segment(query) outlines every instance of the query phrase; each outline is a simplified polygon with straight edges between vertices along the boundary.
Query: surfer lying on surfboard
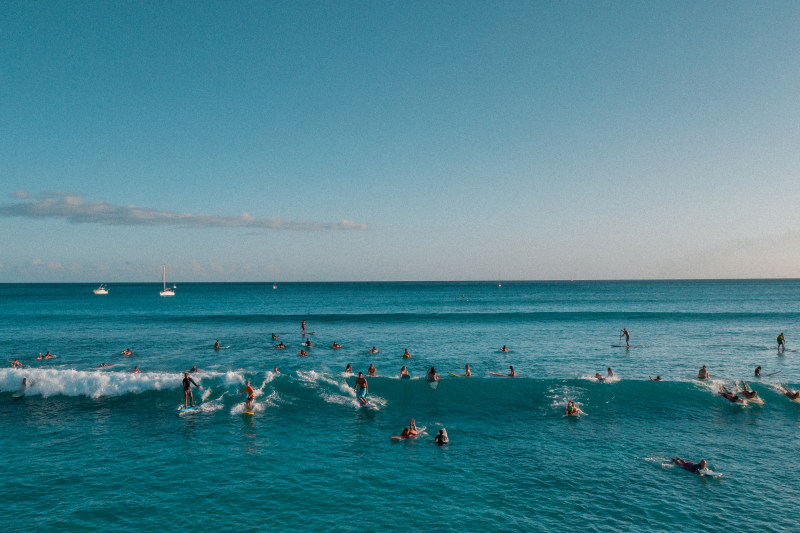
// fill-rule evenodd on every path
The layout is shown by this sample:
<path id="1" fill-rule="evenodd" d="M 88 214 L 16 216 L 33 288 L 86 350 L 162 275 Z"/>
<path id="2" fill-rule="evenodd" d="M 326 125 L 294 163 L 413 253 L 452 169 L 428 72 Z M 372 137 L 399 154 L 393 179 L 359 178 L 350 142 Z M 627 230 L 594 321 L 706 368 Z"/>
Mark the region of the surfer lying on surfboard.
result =
<path id="1" fill-rule="evenodd" d="M 790 391 L 788 388 L 784 387 L 780 387 L 780 392 L 789 398 L 795 401 L 800 400 L 800 391 Z"/>
<path id="2" fill-rule="evenodd" d="M 707 463 L 705 459 L 703 459 L 698 463 L 689 462 L 677 457 L 671 459 L 673 463 L 693 473 L 701 474 L 701 471 L 707 469 Z"/>
<path id="3" fill-rule="evenodd" d="M 568 416 L 578 416 L 581 414 L 586 414 L 582 410 L 575 405 L 574 401 L 570 400 L 567 405 L 565 415 Z"/>
<path id="4" fill-rule="evenodd" d="M 735 403 L 744 403 L 743 399 L 730 392 L 724 385 L 720 385 L 720 390 L 719 388 L 718 394 L 729 400 L 730 402 Z"/>

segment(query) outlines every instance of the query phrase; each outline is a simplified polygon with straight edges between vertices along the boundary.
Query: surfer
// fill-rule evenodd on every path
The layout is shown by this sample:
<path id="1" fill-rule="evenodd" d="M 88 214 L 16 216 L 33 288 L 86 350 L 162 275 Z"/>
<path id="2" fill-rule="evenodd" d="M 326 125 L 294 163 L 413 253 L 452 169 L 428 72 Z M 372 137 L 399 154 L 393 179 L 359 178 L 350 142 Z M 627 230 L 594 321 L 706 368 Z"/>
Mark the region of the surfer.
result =
<path id="1" fill-rule="evenodd" d="M 409 352 L 407 348 L 405 350 L 404 348 L 404 353 L 402 357 L 405 358 L 411 358 L 411 354 Z"/>
<path id="2" fill-rule="evenodd" d="M 471 377 L 471 372 L 470 368 L 468 364 L 466 364 L 465 367 L 465 377 Z"/>
<path id="3" fill-rule="evenodd" d="M 689 462 L 677 457 L 671 459 L 673 463 L 693 473 L 700 474 L 700 471 L 707 468 L 707 463 L 705 459 L 703 459 L 698 463 Z"/>
<path id="4" fill-rule="evenodd" d="M 747 383 L 741 380 L 741 390 L 739 393 L 740 396 L 744 396 L 747 399 L 751 400 L 757 397 L 757 392 L 748 388 Z"/>
<path id="5" fill-rule="evenodd" d="M 784 334 L 782 331 L 777 338 L 778 348 L 779 352 L 781 351 L 785 351 L 785 339 Z"/>
<path id="6" fill-rule="evenodd" d="M 333 342 L 332 347 L 332 349 L 337 349 L 341 348 L 341 345 L 336 342 Z"/>
<path id="7" fill-rule="evenodd" d="M 704 364 L 700 370 L 699 370 L 697 379 L 702 380 L 708 379 L 709 377 L 709 373 L 705 365 Z"/>
<path id="8" fill-rule="evenodd" d="M 277 366 L 275 366 L 273 370 L 273 371 L 275 374 L 279 374 L 280 373 Z"/>
<path id="9" fill-rule="evenodd" d="M 22 368 L 22 363 L 17 360 L 19 359 L 15 359 L 15 360 L 11 362 L 10 367 L 13 368 Z"/>
<path id="10" fill-rule="evenodd" d="M 445 428 L 441 428 L 439 432 L 434 439 L 435 444 L 440 445 L 438 446 L 449 444 L 449 438 Z"/>
<path id="11" fill-rule="evenodd" d="M 626 328 L 623 328 L 621 336 L 624 336 L 625 338 L 626 343 L 626 347 L 630 347 L 629 341 L 630 337 L 630 334 Z"/>
<path id="12" fill-rule="evenodd" d="M 609 366 L 607 369 L 607 377 L 612 378 L 610 377 L 614 377 L 614 374 L 611 368 Z"/>
<path id="13" fill-rule="evenodd" d="M 426 376 L 426 380 L 429 382 L 437 381 L 439 380 L 439 376 L 434 367 L 431 367 Z"/>
<path id="14" fill-rule="evenodd" d="M 99 366 L 102 367 L 111 367 L 115 365 L 111 364 L 101 363 Z"/>
<path id="15" fill-rule="evenodd" d="M 195 382 L 188 376 L 188 372 L 184 372 L 184 377 L 182 381 L 183 385 L 185 403 L 184 408 L 187 408 L 187 401 L 189 404 L 188 406 L 194 406 L 193 401 L 193 396 L 191 388 L 192 383 L 194 386 L 199 388 L 199 385 Z"/>
<path id="16" fill-rule="evenodd" d="M 308 355 L 308 354 L 305 350 L 301 349 L 298 353 L 299 356 L 303 357 L 307 357 Z"/>
<path id="17" fill-rule="evenodd" d="M 195 373 L 199 372 L 199 371 L 196 366 L 194 366 L 187 372 L 191 373 Z"/>
<path id="18" fill-rule="evenodd" d="M 350 373 L 352 372 L 352 368 L 351 364 L 348 363 L 346 366 L 345 371 L 345 373 Z"/>
<path id="19" fill-rule="evenodd" d="M 596 379 L 600 382 L 604 381 L 606 378 L 598 373 L 596 373 L 595 376 Z"/>
<path id="20" fill-rule="evenodd" d="M 378 349 L 374 346 L 368 350 L 370 354 L 374 354 L 378 353 Z"/>
<path id="21" fill-rule="evenodd" d="M 306 322 L 307 321 L 303 320 L 301 326 L 302 330 L 301 332 L 304 337 L 306 334 Z"/>
<path id="22" fill-rule="evenodd" d="M 310 339 L 307 339 L 303 344 L 304 346 L 309 347 L 309 348 L 314 346 Z"/>
<path id="23" fill-rule="evenodd" d="M 141 370 L 137 367 L 139 366 L 135 366 L 133 370 L 131 372 L 132 374 L 136 374 L 141 373 Z"/>
<path id="24" fill-rule="evenodd" d="M 246 381 L 246 386 L 242 393 L 247 393 L 247 397 L 246 404 L 247 410 L 252 410 L 252 403 L 254 399 L 254 390 L 251 385 L 249 380 Z"/>
<path id="25" fill-rule="evenodd" d="M 789 398 L 793 400 L 797 400 L 800 399 L 800 391 L 791 391 L 785 387 L 780 387 L 780 392 Z"/>
<path id="26" fill-rule="evenodd" d="M 728 400 L 733 403 L 744 403 L 743 399 L 731 393 L 724 385 L 720 385 L 720 390 L 719 388 L 718 394 L 722 396 Z"/>
<path id="27" fill-rule="evenodd" d="M 411 419 L 410 422 L 409 427 L 409 431 L 410 435 L 416 435 L 418 434 L 418 430 L 415 423 L 415 419 Z"/>
<path id="28" fill-rule="evenodd" d="M 755 377 L 761 377 L 762 368 L 759 364 L 759 366 L 757 366 L 754 373 Z"/>
<path id="29" fill-rule="evenodd" d="M 652 376 L 648 376 L 650 377 L 650 381 L 663 381 L 659 374 L 655 379 L 653 379 Z"/>
<path id="30" fill-rule="evenodd" d="M 217 339 L 214 344 L 214 349 L 216 350 L 220 350 L 221 348 L 219 340 Z"/>
<path id="31" fill-rule="evenodd" d="M 282 341 L 277 345 L 274 347 L 277 349 L 284 349 L 286 347 L 284 343 Z"/>
<path id="32" fill-rule="evenodd" d="M 513 366 L 510 366 L 509 369 L 510 369 L 509 376 L 510 377 L 516 377 L 516 373 Z"/>
<path id="33" fill-rule="evenodd" d="M 127 356 L 131 355 L 132 353 L 132 351 L 128 348 L 126 348 L 122 353 L 122 355 Z"/>
<path id="34" fill-rule="evenodd" d="M 576 408 L 574 401 L 570 400 L 567 405 L 565 415 L 568 416 L 578 416 L 578 415 L 583 413 L 577 406 Z"/>
<path id="35" fill-rule="evenodd" d="M 374 364 L 370 364 L 370 365 L 368 368 L 368 375 L 372 377 L 375 377 L 377 372 L 375 366 L 374 368 Z"/>
<path id="36" fill-rule="evenodd" d="M 400 378 L 403 379 L 410 379 L 406 366 L 402 366 L 401 369 L 400 374 Z"/>
<path id="37" fill-rule="evenodd" d="M 509 350 L 506 345 L 503 345 L 501 349 L 499 350 L 502 352 L 509 352 Z"/>
<path id="38" fill-rule="evenodd" d="M 362 405 L 366 405 L 367 401 L 366 396 L 368 392 L 368 384 L 366 378 L 363 377 L 363 373 L 359 372 L 358 376 L 354 390 L 356 392 L 358 400 L 360 401 Z"/>
<path id="39" fill-rule="evenodd" d="M 271 333 L 271 339 L 274 341 L 279 339 L 279 336 L 278 336 L 273 333 Z"/>

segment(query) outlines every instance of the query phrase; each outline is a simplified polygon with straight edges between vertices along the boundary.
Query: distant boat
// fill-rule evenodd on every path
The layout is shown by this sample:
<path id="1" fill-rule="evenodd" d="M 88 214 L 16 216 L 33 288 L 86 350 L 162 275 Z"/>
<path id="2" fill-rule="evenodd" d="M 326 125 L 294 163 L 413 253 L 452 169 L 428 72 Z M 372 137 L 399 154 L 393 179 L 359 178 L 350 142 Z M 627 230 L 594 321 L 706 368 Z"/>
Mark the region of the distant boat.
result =
<path id="1" fill-rule="evenodd" d="M 96 295 L 107 295 L 109 292 L 107 287 L 105 284 L 101 284 L 98 288 L 94 289 L 93 292 Z"/>
<path id="2" fill-rule="evenodd" d="M 277 286 L 274 282 L 272 289 L 273 287 L 273 290 L 277 289 Z"/>
<path id="3" fill-rule="evenodd" d="M 163 290 L 159 293 L 161 297 L 170 296 L 175 296 L 175 290 L 174 292 L 175 285 L 173 285 L 173 288 L 168 289 L 166 286 L 166 264 L 163 267 Z"/>
<path id="4" fill-rule="evenodd" d="M 498 287 L 502 287 L 502 284 L 500 283 L 497 284 Z"/>

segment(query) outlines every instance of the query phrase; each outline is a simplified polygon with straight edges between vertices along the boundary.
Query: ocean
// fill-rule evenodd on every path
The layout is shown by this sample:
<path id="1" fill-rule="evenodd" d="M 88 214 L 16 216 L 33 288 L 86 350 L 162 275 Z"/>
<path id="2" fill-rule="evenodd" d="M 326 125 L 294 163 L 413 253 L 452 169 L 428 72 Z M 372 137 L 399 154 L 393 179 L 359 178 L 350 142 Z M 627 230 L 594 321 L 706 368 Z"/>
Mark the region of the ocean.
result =
<path id="1" fill-rule="evenodd" d="M 781 393 L 781 387 L 800 388 L 800 280 L 728 280 L 724 281 L 340 283 L 179 283 L 174 298 L 159 298 L 160 284 L 109 284 L 109 295 L 94 295 L 88 284 L 0 284 L 0 327 L 4 367 L 0 369 L 1 531 L 151 531 L 166 527 L 196 531 L 383 531 L 391 529 L 457 531 L 797 531 L 800 407 Z M 369 378 L 369 406 L 361 407 L 353 391 L 356 376 L 343 372 L 348 363 L 358 373 L 374 363 L 378 376 Z M 732 403 L 715 393 L 721 385 L 735 391 L 744 379 L 765 403 Z M 704 458 L 721 477 L 695 475 L 670 463 L 674 456 L 696 462 Z M 182 376 L 196 365 L 195 411 L 183 412 Z M 245 379 L 256 389 L 254 416 L 243 415 Z M 413 418 L 422 434 L 413 439 L 393 440 Z M 313 345 L 307 357 L 299 357 L 304 319 Z M 586 413 L 578 418 L 563 415 L 570 399 Z M 432 440 L 441 427 L 447 430 L 451 443 L 439 447 Z M 435 391 L 424 378 L 431 366 L 441 375 Z M 630 330 L 632 348 L 620 347 L 622 328 Z M 694 379 L 704 364 L 712 376 L 707 382 Z M 787 350 L 779 353 L 775 337 L 786 334 Z M 24 377 L 30 383 L 23 396 L 15 398 Z M 513 366 L 518 377 L 494 377 Z M 614 378 L 595 380 L 611 367 Z M 412 379 L 398 379 L 404 364 Z M 272 332 L 287 346 L 278 350 Z M 38 360 L 47 350 L 57 357 Z M 17 358 L 24 368 L 8 367 Z"/>

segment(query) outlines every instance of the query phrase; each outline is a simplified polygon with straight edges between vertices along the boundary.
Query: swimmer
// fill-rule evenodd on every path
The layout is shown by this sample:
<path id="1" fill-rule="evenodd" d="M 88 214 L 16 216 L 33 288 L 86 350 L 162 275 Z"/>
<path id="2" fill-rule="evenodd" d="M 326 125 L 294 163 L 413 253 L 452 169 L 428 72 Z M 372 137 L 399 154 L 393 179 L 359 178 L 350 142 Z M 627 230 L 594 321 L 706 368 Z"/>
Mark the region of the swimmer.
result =
<path id="1" fill-rule="evenodd" d="M 303 344 L 304 346 L 309 347 L 309 348 L 314 346 L 314 344 L 309 340 L 311 339 L 307 339 Z"/>
<path id="2" fill-rule="evenodd" d="M 308 355 L 308 354 L 305 350 L 301 349 L 298 353 L 299 356 L 303 357 L 307 357 Z"/>
<path id="3" fill-rule="evenodd" d="M 697 379 L 702 380 L 708 379 L 709 377 L 709 373 L 705 365 L 704 364 L 700 370 L 699 370 Z"/>
<path id="4" fill-rule="evenodd" d="M 252 403 L 254 399 L 254 390 L 251 385 L 249 380 L 246 381 L 246 386 L 242 393 L 247 393 L 247 397 L 246 404 L 247 410 L 252 410 Z"/>
<path id="5" fill-rule="evenodd" d="M 362 405 L 366 405 L 367 401 L 366 396 L 368 392 L 368 384 L 366 378 L 363 377 L 363 373 L 359 372 L 358 376 L 354 390 L 356 392 L 358 400 L 360 401 Z"/>
<path id="6" fill-rule="evenodd" d="M 625 328 L 623 328 L 621 335 L 625 337 L 626 345 L 626 347 L 630 347 L 629 341 L 630 337 L 630 335 L 627 329 Z"/>
<path id="7" fill-rule="evenodd" d="M 566 416 L 577 416 L 581 414 L 586 414 L 576 406 L 575 405 L 574 401 L 570 400 L 567 405 L 565 413 Z"/>
<path id="8" fill-rule="evenodd" d="M 376 376 L 376 369 L 374 366 L 374 364 L 370 364 L 370 365 L 368 368 L 368 372 L 367 372 L 369 376 L 374 377 Z"/>
<path id="9" fill-rule="evenodd" d="M 368 350 L 370 354 L 374 354 L 378 353 L 378 349 L 374 346 Z"/>
<path id="10" fill-rule="evenodd" d="M 137 367 L 139 366 L 135 366 L 133 370 L 131 372 L 132 374 L 136 374 L 141 373 L 141 370 Z"/>
<path id="11" fill-rule="evenodd" d="M 516 377 L 516 373 L 513 366 L 510 366 L 509 369 L 510 369 L 509 376 L 512 377 Z"/>
<path id="12" fill-rule="evenodd" d="M 693 473 L 700 474 L 702 470 L 707 469 L 707 463 L 705 459 L 702 460 L 698 463 L 689 462 L 677 457 L 674 458 L 672 458 L 672 462 L 677 465 Z"/>
<path id="13" fill-rule="evenodd" d="M 598 373 L 596 373 L 595 376 L 596 379 L 600 382 L 604 381 L 606 378 Z"/>
<path id="14" fill-rule="evenodd" d="M 739 393 L 739 395 L 751 400 L 757 397 L 757 392 L 748 388 L 746 382 L 742 381 L 740 386 L 741 390 Z"/>
<path id="15" fill-rule="evenodd" d="M 411 354 L 409 353 L 408 349 L 405 349 L 402 357 L 405 358 L 411 358 Z"/>
<path id="16" fill-rule="evenodd" d="M 650 377 L 650 381 L 663 381 L 661 377 L 657 375 L 658 376 L 654 379 L 653 380 L 652 376 L 648 376 Z"/>
<path id="17" fill-rule="evenodd" d="M 401 369 L 400 374 L 400 378 L 403 379 L 410 379 L 406 366 L 402 366 Z"/>
<path id="18" fill-rule="evenodd" d="M 15 359 L 15 360 L 11 362 L 10 367 L 13 368 L 22 368 L 22 363 L 17 360 L 19 359 Z"/>
<path id="19" fill-rule="evenodd" d="M 784 334 L 782 331 L 777 338 L 778 348 L 779 352 L 784 351 L 785 351 L 785 339 Z"/>
<path id="20" fill-rule="evenodd" d="M 728 400 L 733 403 L 744 403 L 743 399 L 731 393 L 727 389 L 724 385 L 721 385 L 718 394 L 722 396 Z"/>
<path id="21" fill-rule="evenodd" d="M 132 351 L 130 349 L 126 348 L 122 353 L 122 355 L 127 356 L 131 355 L 132 353 Z"/>
<path id="22" fill-rule="evenodd" d="M 509 352 L 509 349 L 505 346 L 507 345 L 503 345 L 501 349 L 499 350 L 502 352 Z"/>
<path id="23" fill-rule="evenodd" d="M 465 377 L 471 377 L 471 372 L 470 368 L 468 364 L 466 364 L 465 367 Z"/>
<path id="24" fill-rule="evenodd" d="M 437 381 L 439 380 L 439 376 L 434 367 L 431 367 L 426 376 L 426 380 L 429 382 Z"/>
<path id="25" fill-rule="evenodd" d="M 219 350 L 221 348 L 219 340 L 217 339 L 214 344 L 214 348 L 215 350 Z"/>
<path id="26" fill-rule="evenodd" d="M 199 372 L 199 371 L 196 366 L 194 366 L 187 372 L 191 373 L 195 373 Z"/>
<path id="27" fill-rule="evenodd" d="M 273 371 L 275 374 L 279 374 L 280 373 L 277 366 L 275 366 L 273 370 Z"/>
<path id="28" fill-rule="evenodd" d="M 755 377 L 761 377 L 762 368 L 759 364 L 758 368 L 757 366 L 754 373 Z"/>
<path id="29" fill-rule="evenodd" d="M 348 363 L 346 366 L 345 371 L 345 373 L 350 373 L 352 372 L 352 368 L 351 364 Z"/>
<path id="30" fill-rule="evenodd" d="M 332 349 L 337 349 L 341 348 L 341 345 L 336 342 L 333 342 L 332 347 Z"/>
<path id="31" fill-rule="evenodd" d="M 441 428 L 439 432 L 434 439 L 435 444 L 440 446 L 444 445 L 449 444 L 449 438 L 445 428 Z"/>
<path id="32" fill-rule="evenodd" d="M 274 342 L 274 340 L 278 340 L 279 338 L 279 336 L 278 336 L 273 333 L 271 333 L 271 338 Z"/>
<path id="33" fill-rule="evenodd" d="M 611 368 L 609 366 L 607 369 L 607 377 L 612 378 L 610 377 L 614 377 L 614 374 Z"/>
<path id="34" fill-rule="evenodd" d="M 286 348 L 285 344 L 282 342 L 279 343 L 279 344 L 274 347 L 277 349 L 282 349 Z"/>
<path id="35" fill-rule="evenodd" d="M 193 400 L 193 395 L 191 389 L 192 384 L 199 388 L 199 385 L 195 382 L 188 376 L 188 372 L 186 372 L 182 381 L 184 391 L 184 395 L 185 403 L 184 408 L 190 406 L 194 407 Z M 189 405 L 186 405 L 188 401 Z"/>

